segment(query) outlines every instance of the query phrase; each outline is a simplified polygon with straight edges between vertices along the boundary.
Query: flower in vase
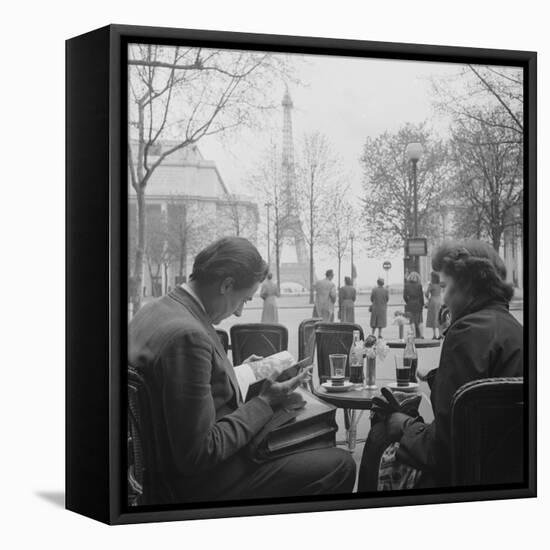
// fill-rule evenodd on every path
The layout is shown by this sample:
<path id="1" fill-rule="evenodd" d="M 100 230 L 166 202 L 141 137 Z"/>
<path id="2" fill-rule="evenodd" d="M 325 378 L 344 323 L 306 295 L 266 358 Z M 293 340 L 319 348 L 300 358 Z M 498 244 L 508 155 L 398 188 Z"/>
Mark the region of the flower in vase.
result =
<path id="1" fill-rule="evenodd" d="M 375 347 L 377 357 L 381 359 L 383 361 L 389 352 L 389 347 L 383 339 L 379 339 Z"/>

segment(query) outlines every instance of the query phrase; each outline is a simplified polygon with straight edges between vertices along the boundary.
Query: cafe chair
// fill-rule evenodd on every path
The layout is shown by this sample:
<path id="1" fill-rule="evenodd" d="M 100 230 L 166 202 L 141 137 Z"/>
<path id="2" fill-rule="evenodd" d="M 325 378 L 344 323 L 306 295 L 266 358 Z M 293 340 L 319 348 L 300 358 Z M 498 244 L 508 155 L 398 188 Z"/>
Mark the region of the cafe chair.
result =
<path id="1" fill-rule="evenodd" d="M 229 349 L 230 349 L 229 339 L 229 335 L 228 334 L 225 330 L 221 329 L 216 329 L 216 333 L 217 333 L 226 354 L 227 354 Z"/>
<path id="2" fill-rule="evenodd" d="M 315 342 L 316 346 L 318 375 L 321 384 L 330 378 L 330 369 L 329 354 L 349 354 L 353 338 L 353 331 L 358 330 L 360 334 L 360 340 L 364 338 L 363 330 L 360 325 L 352 323 L 332 323 L 323 322 L 315 324 Z M 349 359 L 346 364 L 346 376 L 349 376 Z"/>
<path id="3" fill-rule="evenodd" d="M 496 378 L 482 379 L 467 383 L 456 392 L 453 398 L 451 412 L 452 485 L 470 486 L 495 484 L 518 483 L 525 481 L 524 458 L 525 445 L 524 434 L 524 393 L 523 378 Z"/>
<path id="4" fill-rule="evenodd" d="M 233 325 L 230 329 L 230 335 L 233 363 L 236 366 L 241 364 L 249 357 L 253 354 L 266 357 L 288 349 L 288 331 L 285 326 L 278 324 L 251 323 L 249 324 L 239 324 Z"/>
<path id="5" fill-rule="evenodd" d="M 162 474 L 157 466 L 158 462 L 155 454 L 158 450 L 153 423 L 150 391 L 144 378 L 133 366 L 128 366 L 128 378 L 127 382 L 128 396 L 128 422 L 127 427 L 128 435 L 127 439 L 128 443 L 127 483 L 128 487 L 128 505 L 132 506 L 161 503 L 173 501 L 173 495 L 169 484 L 163 479 Z"/>
<path id="6" fill-rule="evenodd" d="M 298 329 L 298 360 L 302 360 L 308 357 L 312 357 L 315 350 L 315 328 L 316 324 L 322 321 L 322 318 L 309 318 L 311 319 L 306 319 L 301 322 Z"/>

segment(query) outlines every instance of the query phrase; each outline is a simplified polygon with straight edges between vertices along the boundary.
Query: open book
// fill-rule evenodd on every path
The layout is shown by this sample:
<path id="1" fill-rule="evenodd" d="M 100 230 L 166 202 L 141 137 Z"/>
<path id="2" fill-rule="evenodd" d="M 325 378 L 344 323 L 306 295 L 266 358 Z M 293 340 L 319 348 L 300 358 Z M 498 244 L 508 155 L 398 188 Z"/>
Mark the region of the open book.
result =
<path id="1" fill-rule="evenodd" d="M 301 369 L 311 364 L 313 358 L 309 357 L 299 362 L 287 351 L 283 351 L 257 361 L 242 364 L 235 367 L 235 372 L 242 396 L 245 397 L 245 402 L 256 396 L 261 392 L 264 380 L 276 372 L 278 375 L 277 381 L 284 381 L 297 375 Z"/>

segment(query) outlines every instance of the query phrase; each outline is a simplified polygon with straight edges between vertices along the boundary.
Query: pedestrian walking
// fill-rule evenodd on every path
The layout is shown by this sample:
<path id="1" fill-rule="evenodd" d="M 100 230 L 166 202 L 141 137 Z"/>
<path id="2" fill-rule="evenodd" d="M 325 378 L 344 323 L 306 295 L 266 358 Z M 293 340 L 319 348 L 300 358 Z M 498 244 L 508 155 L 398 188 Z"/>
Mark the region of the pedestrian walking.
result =
<path id="1" fill-rule="evenodd" d="M 280 295 L 277 285 L 273 282 L 271 273 L 269 273 L 266 280 L 262 284 L 260 292 L 260 296 L 263 300 L 263 307 L 261 321 L 263 323 L 278 323 L 278 316 L 277 299 Z"/>
<path id="2" fill-rule="evenodd" d="M 328 269 L 325 274 L 325 279 L 315 282 L 315 294 L 314 317 L 321 317 L 323 322 L 334 322 L 334 305 L 336 301 L 336 289 L 335 284 L 331 281 L 334 277 L 334 273 L 332 269 Z"/>
<path id="3" fill-rule="evenodd" d="M 423 318 L 424 294 L 422 286 L 420 282 L 420 275 L 416 272 L 412 271 L 408 276 L 404 288 L 403 296 L 405 303 L 405 313 L 407 313 L 411 322 L 415 327 L 415 334 L 417 338 L 423 338 Z"/>
<path id="4" fill-rule="evenodd" d="M 356 290 L 353 286 L 351 278 L 346 276 L 345 279 L 345 285 L 339 289 L 339 319 L 343 322 L 355 323 L 354 305 L 356 298 Z"/>
<path id="5" fill-rule="evenodd" d="M 427 307 L 427 312 L 426 327 L 433 329 L 433 339 L 441 339 L 440 329 L 441 329 L 439 322 L 439 312 L 442 304 L 440 278 L 438 273 L 432 271 L 431 276 L 431 280 L 426 291 L 425 296 L 428 300 Z"/>
<path id="6" fill-rule="evenodd" d="M 375 330 L 378 329 L 378 334 L 379 338 L 382 338 L 382 329 L 387 327 L 387 305 L 389 301 L 389 292 L 384 286 L 384 279 L 378 277 L 377 282 L 377 287 L 373 288 L 370 299 L 372 304 L 370 307 L 371 314 L 370 319 L 370 324 L 373 336 L 375 334 Z"/>

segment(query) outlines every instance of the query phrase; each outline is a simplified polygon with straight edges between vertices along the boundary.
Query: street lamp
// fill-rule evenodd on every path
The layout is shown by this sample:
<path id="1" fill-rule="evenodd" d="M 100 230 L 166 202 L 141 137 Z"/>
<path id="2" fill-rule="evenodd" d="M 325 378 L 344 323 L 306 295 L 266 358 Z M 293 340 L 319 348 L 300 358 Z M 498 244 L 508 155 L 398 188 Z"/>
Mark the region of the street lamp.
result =
<path id="1" fill-rule="evenodd" d="M 270 251 L 270 207 L 274 205 L 270 202 L 268 202 L 264 205 L 267 209 L 267 251 L 268 269 L 271 270 Z"/>
<path id="2" fill-rule="evenodd" d="M 413 184 L 414 217 L 414 233 L 413 237 L 418 237 L 418 212 L 417 189 L 417 164 L 423 153 L 423 148 L 421 143 L 415 142 L 407 145 L 406 150 L 407 159 L 412 162 Z M 415 271 L 418 271 L 418 257 L 415 257 Z"/>
<path id="3" fill-rule="evenodd" d="M 354 279 L 353 275 L 354 271 L 353 252 L 353 245 L 355 236 L 353 232 L 350 233 L 351 249 L 351 269 L 350 276 L 352 283 L 353 286 L 354 284 Z"/>

